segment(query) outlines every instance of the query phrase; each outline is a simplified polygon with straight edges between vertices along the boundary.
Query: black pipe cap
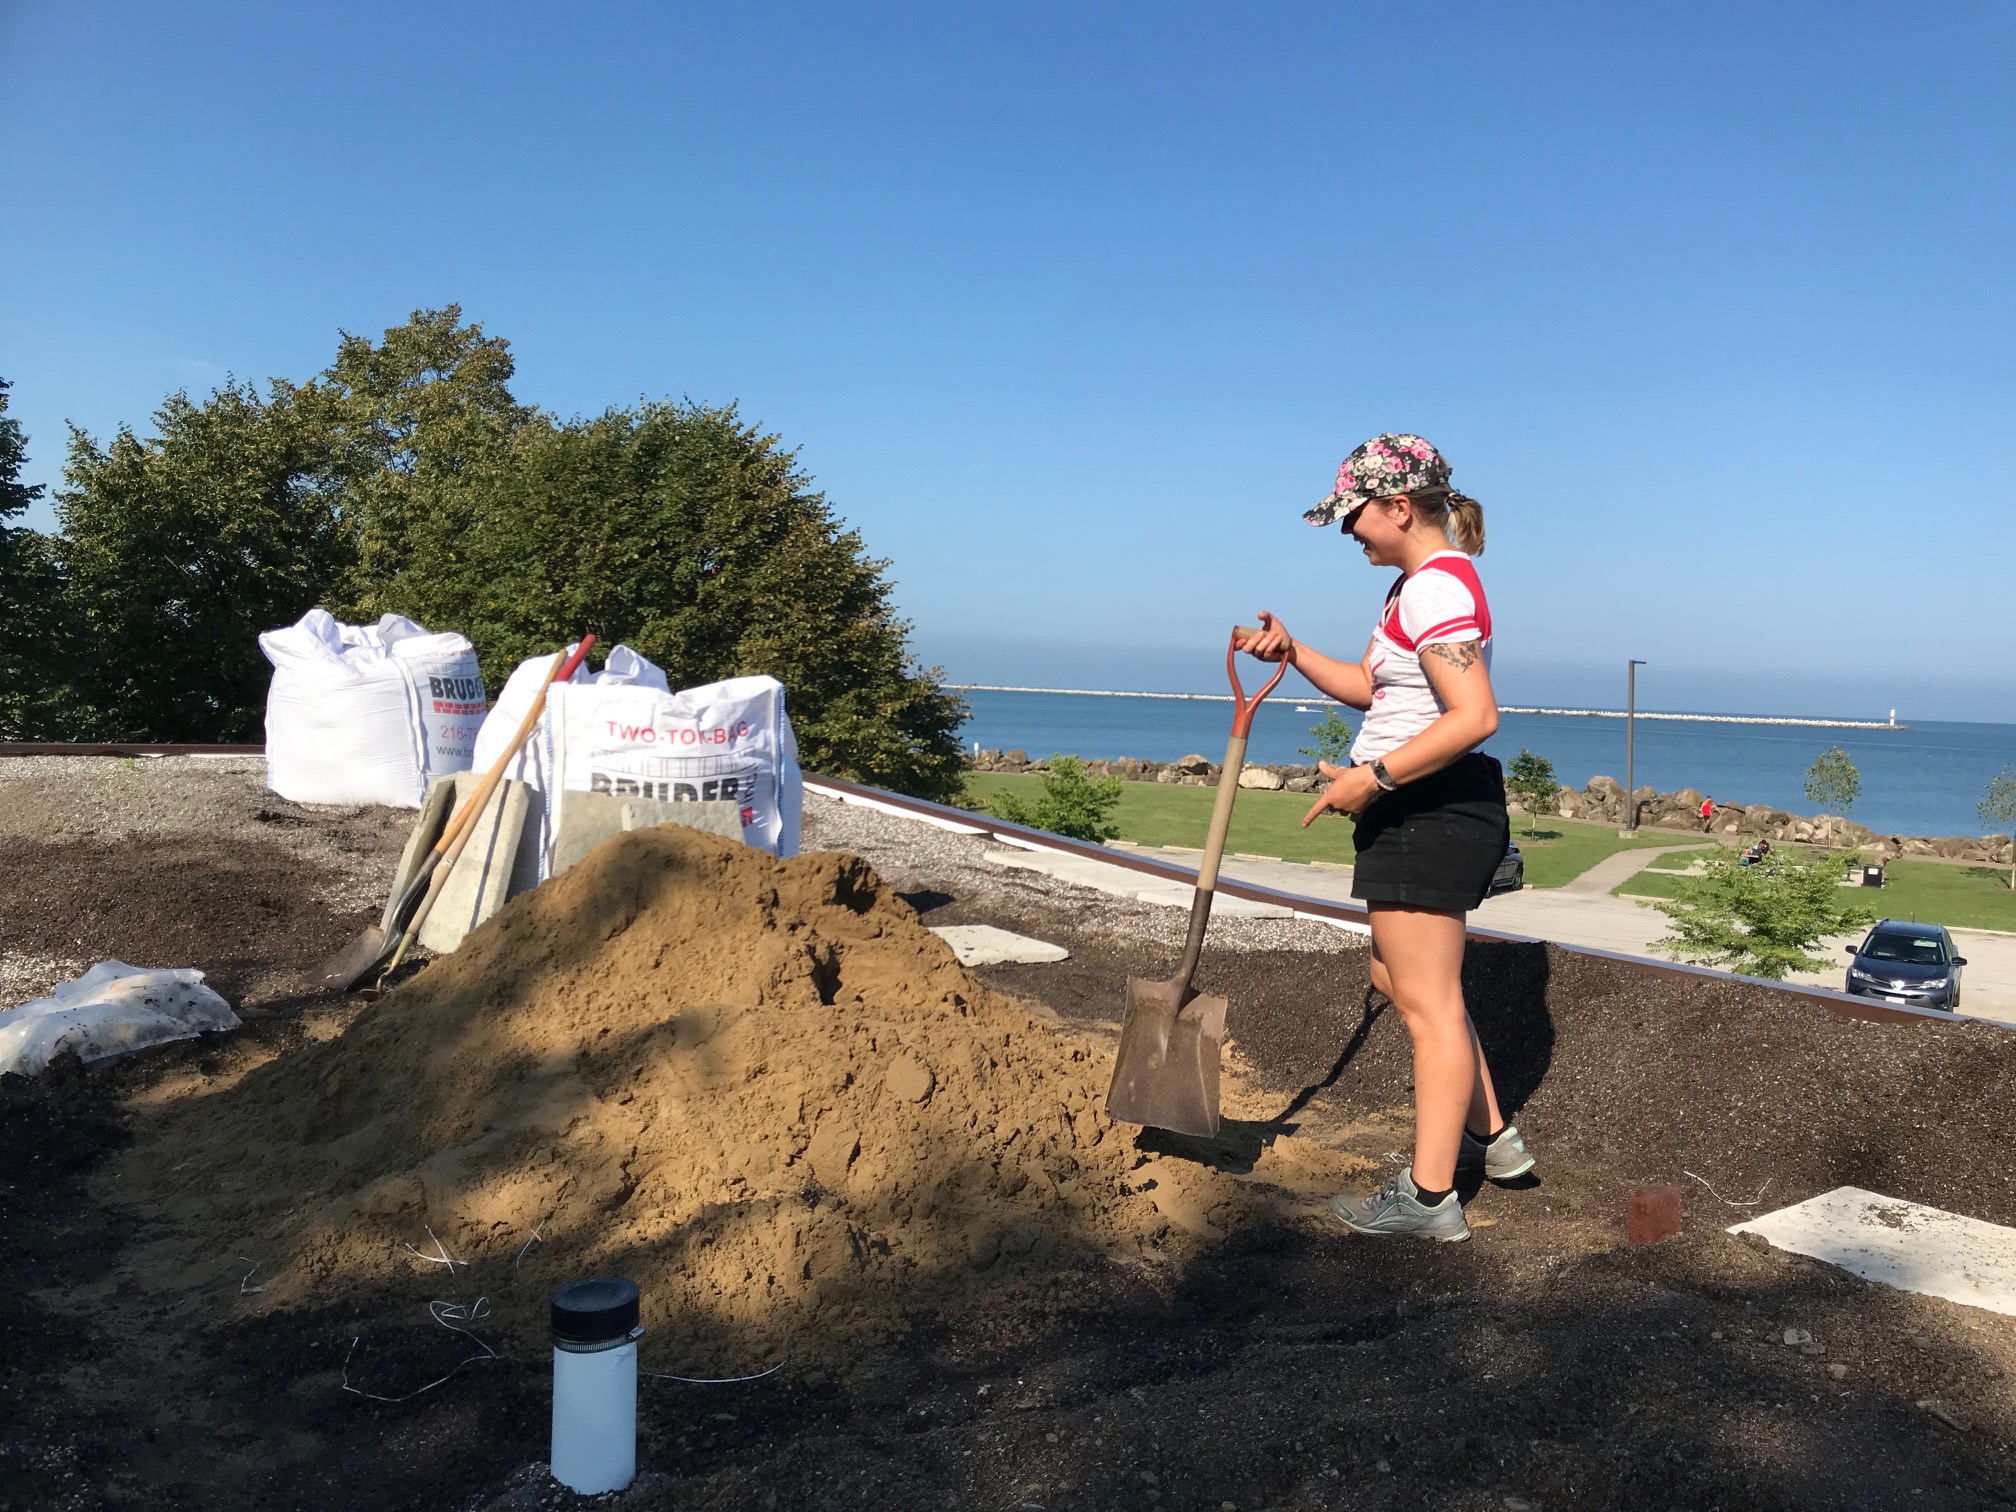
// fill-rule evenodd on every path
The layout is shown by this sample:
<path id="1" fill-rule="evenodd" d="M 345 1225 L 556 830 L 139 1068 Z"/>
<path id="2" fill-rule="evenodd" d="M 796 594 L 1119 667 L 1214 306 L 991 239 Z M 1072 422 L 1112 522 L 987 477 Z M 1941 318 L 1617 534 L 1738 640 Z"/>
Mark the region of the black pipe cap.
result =
<path id="1" fill-rule="evenodd" d="M 619 1341 L 638 1328 L 640 1320 L 640 1292 L 635 1283 L 623 1278 L 598 1278 L 567 1283 L 554 1291 L 550 1303 L 550 1326 L 555 1343 L 595 1345 Z"/>

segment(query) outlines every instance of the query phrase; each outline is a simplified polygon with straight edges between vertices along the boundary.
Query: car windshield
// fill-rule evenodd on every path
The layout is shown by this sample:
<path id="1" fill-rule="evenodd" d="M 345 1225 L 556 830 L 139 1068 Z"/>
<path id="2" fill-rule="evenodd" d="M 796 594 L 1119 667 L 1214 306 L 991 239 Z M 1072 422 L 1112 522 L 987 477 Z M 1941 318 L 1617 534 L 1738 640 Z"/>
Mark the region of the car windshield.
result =
<path id="1" fill-rule="evenodd" d="M 1935 938 L 1920 935 L 1877 933 L 1870 937 L 1861 953 L 1869 959 L 1921 965 L 1935 965 L 1944 963 L 1945 955 L 1940 942 Z"/>

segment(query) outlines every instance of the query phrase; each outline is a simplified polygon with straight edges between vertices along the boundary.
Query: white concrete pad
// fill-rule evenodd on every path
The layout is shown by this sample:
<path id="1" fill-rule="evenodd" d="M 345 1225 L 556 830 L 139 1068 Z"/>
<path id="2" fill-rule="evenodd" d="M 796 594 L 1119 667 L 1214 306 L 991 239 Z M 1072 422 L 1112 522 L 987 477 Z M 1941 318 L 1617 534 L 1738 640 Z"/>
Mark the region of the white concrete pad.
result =
<path id="1" fill-rule="evenodd" d="M 987 925 L 933 927 L 932 932 L 945 940 L 953 949 L 962 965 L 973 966 L 1001 964 L 1048 963 L 1068 959 L 1069 952 L 1062 947 L 1010 931 Z"/>
<path id="2" fill-rule="evenodd" d="M 1730 1227 L 1729 1233 L 1758 1233 L 1778 1247 L 1828 1262 L 1871 1281 L 2007 1315 L 2016 1315 L 2016 1229 L 1844 1186 L 1790 1207 Z"/>

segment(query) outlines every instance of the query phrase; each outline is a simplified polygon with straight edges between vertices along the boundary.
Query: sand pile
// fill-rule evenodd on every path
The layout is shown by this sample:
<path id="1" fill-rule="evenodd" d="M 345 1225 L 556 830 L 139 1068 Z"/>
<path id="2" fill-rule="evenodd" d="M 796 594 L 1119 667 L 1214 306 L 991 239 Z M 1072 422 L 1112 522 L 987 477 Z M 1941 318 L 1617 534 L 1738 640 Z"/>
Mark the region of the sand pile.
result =
<path id="1" fill-rule="evenodd" d="M 536 1343 L 544 1288 L 585 1274 L 624 1273 L 643 1286 L 649 1325 L 687 1359 L 743 1362 L 785 1349 L 804 1359 L 889 1330 L 916 1308 L 953 1312 L 998 1288 L 1053 1287 L 1076 1268 L 1184 1247 L 1280 1201 L 1261 1183 L 1138 1152 L 1133 1130 L 1103 1117 L 1107 1053 L 973 979 L 861 859 L 828 852 L 784 862 L 698 832 L 669 828 L 626 834 L 508 908 L 399 992 L 364 1011 L 340 1037 L 287 1055 L 226 1090 L 176 1106 L 142 1142 L 122 1184 L 171 1222 L 137 1279 L 159 1290 L 197 1286 L 238 1253 L 262 1261 L 251 1310 L 325 1303 L 403 1275 L 447 1292 L 510 1291 L 496 1326 Z M 1339 1175 L 1339 1159 L 1280 1140 L 1258 1174 Z M 428 1264 L 430 1232 L 465 1269 Z"/>

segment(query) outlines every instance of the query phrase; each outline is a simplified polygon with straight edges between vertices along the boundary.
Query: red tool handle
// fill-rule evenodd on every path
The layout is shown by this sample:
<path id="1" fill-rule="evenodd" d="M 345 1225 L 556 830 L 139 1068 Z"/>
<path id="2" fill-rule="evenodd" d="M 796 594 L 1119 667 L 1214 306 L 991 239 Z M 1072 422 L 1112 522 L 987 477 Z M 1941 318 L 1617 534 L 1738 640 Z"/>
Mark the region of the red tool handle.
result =
<path id="1" fill-rule="evenodd" d="M 1227 657 L 1227 670 L 1235 698 L 1234 736 L 1243 739 L 1249 734 L 1252 721 L 1258 706 L 1278 685 L 1288 668 L 1288 657 L 1284 655 L 1272 678 L 1249 700 L 1244 692 L 1238 675 L 1236 661 L 1239 650 L 1239 633 L 1237 628 L 1231 633 Z"/>

